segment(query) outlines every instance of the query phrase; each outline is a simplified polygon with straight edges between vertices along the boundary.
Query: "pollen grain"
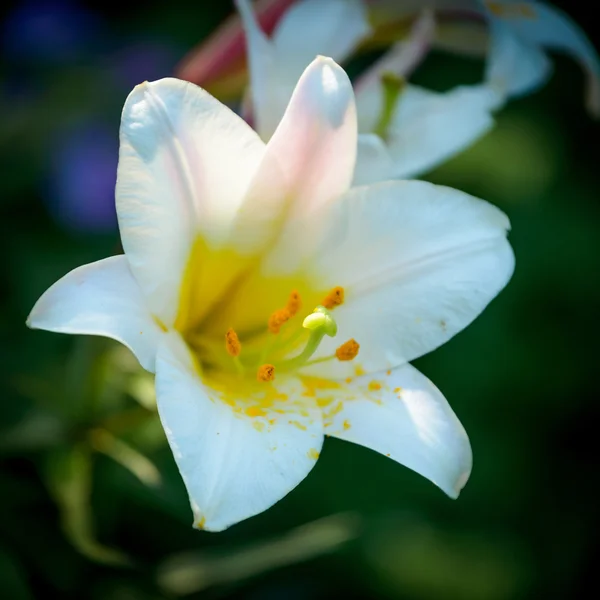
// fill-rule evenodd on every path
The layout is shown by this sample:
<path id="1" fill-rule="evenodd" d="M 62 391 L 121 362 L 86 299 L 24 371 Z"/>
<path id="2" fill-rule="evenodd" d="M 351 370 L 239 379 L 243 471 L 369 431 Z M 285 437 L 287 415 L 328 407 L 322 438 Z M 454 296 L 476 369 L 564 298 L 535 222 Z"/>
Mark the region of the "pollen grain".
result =
<path id="1" fill-rule="evenodd" d="M 278 334 L 282 326 L 290 319 L 291 315 L 288 309 L 284 308 L 285 309 L 279 309 L 273 312 L 270 316 L 268 322 L 268 328 L 270 332 L 274 334 Z"/>
<path id="2" fill-rule="evenodd" d="M 354 359 L 358 354 L 360 346 L 354 339 L 350 339 L 337 348 L 335 354 L 337 359 L 341 361 L 349 361 Z"/>
<path id="3" fill-rule="evenodd" d="M 302 306 L 301 296 L 297 290 L 293 290 L 290 294 L 286 307 L 286 309 L 290 316 L 290 318 L 295 316 L 299 311 Z"/>
<path id="4" fill-rule="evenodd" d="M 226 332 L 225 339 L 225 343 L 226 349 L 229 355 L 233 357 L 239 357 L 241 350 L 241 345 L 237 333 L 231 328 Z"/>
<path id="5" fill-rule="evenodd" d="M 323 300 L 321 305 L 330 310 L 344 303 L 344 287 L 337 286 L 330 290 Z"/>
<path id="6" fill-rule="evenodd" d="M 274 365 L 270 364 L 263 364 L 258 368 L 257 375 L 257 380 L 260 382 L 269 382 L 275 380 L 275 369 Z"/>

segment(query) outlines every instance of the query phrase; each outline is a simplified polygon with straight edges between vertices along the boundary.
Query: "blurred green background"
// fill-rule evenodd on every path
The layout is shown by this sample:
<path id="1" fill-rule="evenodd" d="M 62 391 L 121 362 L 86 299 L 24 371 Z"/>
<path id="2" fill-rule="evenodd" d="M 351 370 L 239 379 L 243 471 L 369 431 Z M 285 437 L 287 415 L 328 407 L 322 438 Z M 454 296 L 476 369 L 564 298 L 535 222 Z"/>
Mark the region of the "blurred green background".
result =
<path id="1" fill-rule="evenodd" d="M 495 131 L 426 178 L 490 199 L 510 215 L 517 268 L 511 284 L 470 328 L 416 365 L 442 389 L 470 435 L 475 459 L 472 477 L 458 501 L 452 501 L 425 479 L 367 449 L 329 438 L 314 471 L 296 490 L 268 511 L 219 534 L 193 531 L 187 497 L 153 408 L 152 382 L 126 350 L 107 340 L 27 330 L 24 320 L 36 299 L 52 283 L 75 266 L 120 252 L 113 197 L 120 111 L 128 91 L 140 81 L 169 75 L 178 61 L 231 11 L 230 2 L 196 3 L 195 10 L 180 0 L 109 6 L 105 3 L 37 2 L 4 3 L 1 13 L 0 106 L 2 288 L 0 317 L 2 397 L 0 407 L 0 589 L 4 598 L 21 599 L 54 597 L 128 600 L 170 598 L 368 598 L 497 600 L 527 598 L 578 598 L 596 581 L 593 559 L 599 540 L 597 434 L 600 411 L 597 395 L 598 352 L 593 341 L 600 338 L 600 208 L 597 142 L 599 126 L 583 111 L 583 75 L 572 61 L 557 56 L 554 79 L 541 92 L 512 103 L 498 115 Z M 413 80 L 439 90 L 481 78 L 482 62 L 433 53 Z M 592 8 L 563 3 L 578 22 L 589 27 Z"/>

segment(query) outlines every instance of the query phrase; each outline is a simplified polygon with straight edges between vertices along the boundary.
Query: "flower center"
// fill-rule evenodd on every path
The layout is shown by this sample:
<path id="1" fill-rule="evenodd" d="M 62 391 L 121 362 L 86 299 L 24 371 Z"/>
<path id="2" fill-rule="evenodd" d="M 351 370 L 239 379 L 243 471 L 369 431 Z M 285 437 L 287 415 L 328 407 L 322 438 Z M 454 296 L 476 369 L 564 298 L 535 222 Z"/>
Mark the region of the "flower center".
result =
<path id="1" fill-rule="evenodd" d="M 301 312 L 302 302 L 299 292 L 295 290 L 290 293 L 286 305 L 272 312 L 264 321 L 263 327 L 238 333 L 234 328 L 230 327 L 224 332 L 218 344 L 214 338 L 191 332 L 184 332 L 185 339 L 195 356 L 201 376 L 211 387 L 247 395 L 258 389 L 264 391 L 263 385 L 281 381 L 304 367 L 332 360 L 347 361 L 354 359 L 359 352 L 359 344 L 353 339 L 347 340 L 330 356 L 313 358 L 325 336 L 336 337 L 338 329 L 333 313 L 344 301 L 344 290 L 340 287 L 335 287 L 326 294 L 321 303 L 309 314 Z"/>
<path id="2" fill-rule="evenodd" d="M 337 326 L 333 314 L 345 300 L 343 287 L 335 287 L 327 291 L 317 289 L 311 281 L 301 273 L 282 277 L 264 277 L 256 258 L 242 257 L 232 250 L 216 250 L 209 248 L 200 236 L 192 249 L 182 284 L 175 328 L 181 334 L 194 358 L 195 366 L 207 392 L 213 400 L 226 402 L 237 412 L 256 417 L 275 412 L 300 414 L 310 411 L 307 377 L 298 377 L 298 370 L 313 364 L 333 360 L 351 360 L 358 354 L 359 345 L 353 340 L 348 340 L 329 356 L 317 353 L 325 336 L 336 336 Z"/>

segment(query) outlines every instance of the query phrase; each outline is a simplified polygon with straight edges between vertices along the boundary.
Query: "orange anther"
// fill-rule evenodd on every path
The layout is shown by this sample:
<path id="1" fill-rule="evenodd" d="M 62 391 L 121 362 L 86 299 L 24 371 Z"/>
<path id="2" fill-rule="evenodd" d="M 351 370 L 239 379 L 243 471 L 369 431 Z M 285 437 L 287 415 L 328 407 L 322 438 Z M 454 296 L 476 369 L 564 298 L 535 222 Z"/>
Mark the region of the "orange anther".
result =
<path id="1" fill-rule="evenodd" d="M 354 339 L 350 339 L 337 348 L 335 353 L 338 360 L 343 361 L 349 361 L 355 358 L 358 354 L 360 346 Z"/>
<path id="2" fill-rule="evenodd" d="M 290 318 L 296 315 L 300 309 L 302 305 L 301 299 L 298 290 L 293 290 L 290 295 L 285 309 L 289 312 Z"/>
<path id="3" fill-rule="evenodd" d="M 268 328 L 270 332 L 274 334 L 278 334 L 283 324 L 289 320 L 291 315 L 287 308 L 274 311 L 269 318 L 268 324 Z"/>
<path id="4" fill-rule="evenodd" d="M 225 339 L 225 343 L 226 349 L 229 355 L 233 357 L 239 357 L 241 350 L 241 344 L 237 335 L 233 328 L 231 328 L 226 332 Z"/>
<path id="5" fill-rule="evenodd" d="M 332 289 L 322 301 L 322 306 L 330 310 L 344 303 L 344 288 L 337 286 Z"/>
<path id="6" fill-rule="evenodd" d="M 275 380 L 275 367 L 271 364 L 263 364 L 258 368 L 257 375 L 257 380 L 260 382 L 267 382 Z"/>

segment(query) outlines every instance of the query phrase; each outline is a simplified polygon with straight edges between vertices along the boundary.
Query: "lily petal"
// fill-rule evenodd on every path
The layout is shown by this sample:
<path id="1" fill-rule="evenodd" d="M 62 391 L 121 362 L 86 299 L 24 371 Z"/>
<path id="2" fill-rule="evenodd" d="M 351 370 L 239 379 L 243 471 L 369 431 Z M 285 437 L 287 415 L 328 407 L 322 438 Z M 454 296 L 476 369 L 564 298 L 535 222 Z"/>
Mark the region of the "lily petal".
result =
<path id="1" fill-rule="evenodd" d="M 278 51 L 298 77 L 304 68 L 319 54 L 328 56 L 337 62 L 345 60 L 371 31 L 364 2 L 360 0 L 306 0 L 294 3 L 285 13 L 274 31 L 273 39 Z"/>
<path id="2" fill-rule="evenodd" d="M 595 116 L 600 116 L 600 60 L 597 53 L 583 31 L 573 20 L 560 10 L 542 2 L 526 2 L 517 6 L 522 10 L 516 10 L 511 7 L 511 3 L 487 2 L 488 9 L 492 12 L 495 21 L 505 23 L 520 38 L 528 43 L 564 51 L 578 61 L 586 71 L 588 78 L 588 91 L 587 98 L 588 108 Z"/>
<path id="3" fill-rule="evenodd" d="M 393 178 L 411 178 L 427 172 L 468 147 L 490 130 L 494 123 L 491 110 L 498 104 L 498 95 L 487 85 L 457 87 L 445 93 L 434 92 L 408 84 L 400 94 L 385 141 L 377 143 L 370 136 L 360 135 L 354 185 L 363 185 Z M 371 86 L 356 97 L 362 130 L 374 123 L 384 102 L 382 88 Z"/>
<path id="4" fill-rule="evenodd" d="M 122 242 L 133 273 L 154 313 L 168 325 L 173 324 L 178 307 L 178 297 L 181 281 L 192 243 L 200 233 L 210 245 L 217 246 L 226 239 L 232 219 L 263 156 L 264 145 L 257 135 L 242 119 L 203 90 L 190 83 L 174 79 L 164 79 L 137 86 L 128 97 L 123 110 L 120 136 L 121 141 L 116 194 L 116 201 Z"/>
<path id="5" fill-rule="evenodd" d="M 381 87 L 381 77 L 389 73 L 407 79 L 426 56 L 435 38 L 436 26 L 432 11 L 425 8 L 412 27 L 406 40 L 396 43 L 357 80 L 355 86 L 355 91 L 357 98 L 357 104 L 360 104 L 360 94 L 364 89 L 373 86 Z"/>
<path id="6" fill-rule="evenodd" d="M 172 338 L 160 348 L 157 360 L 156 390 L 159 413 L 169 442 L 189 495 L 194 517 L 194 527 L 211 531 L 221 531 L 235 523 L 264 511 L 283 497 L 302 481 L 314 466 L 323 442 L 321 412 L 317 409 L 305 411 L 306 416 L 275 413 L 267 417 L 249 416 L 243 412 L 238 412 L 219 398 L 217 392 L 203 385 L 194 367 L 189 352 L 182 341 Z"/>
<path id="7" fill-rule="evenodd" d="M 78 267 L 53 284 L 39 299 L 28 317 L 27 324 L 30 328 L 70 334 L 86 334 L 108 337 L 119 341 L 131 350 L 146 370 L 153 372 L 157 349 L 164 334 L 147 307 L 139 287 L 132 274 L 125 256 L 119 255 Z"/>
<path id="8" fill-rule="evenodd" d="M 515 34 L 508 24 L 493 20 L 490 24 L 490 47 L 486 67 L 486 82 L 499 96 L 499 106 L 508 98 L 523 95 L 537 90 L 546 83 L 552 72 L 552 63 L 546 55 L 540 48 Z"/>
<path id="9" fill-rule="evenodd" d="M 468 479 L 472 468 L 472 452 L 467 434 L 439 389 L 428 379 L 411 365 L 405 365 L 375 381 L 372 377 L 360 377 L 346 387 L 355 395 L 343 403 L 343 408 L 325 420 L 326 431 L 329 435 L 368 447 L 408 467 L 431 481 L 452 498 L 456 498 Z"/>
<path id="10" fill-rule="evenodd" d="M 358 136 L 357 158 L 352 186 L 355 187 L 386 180 L 393 179 L 395 175 L 396 164 L 387 145 L 379 135 L 371 133 L 363 133 Z"/>
<path id="11" fill-rule="evenodd" d="M 260 246 L 265 247 L 286 236 L 284 226 L 289 222 L 297 223 L 318 212 L 335 200 L 350 187 L 356 160 L 357 136 L 356 112 L 352 87 L 345 71 L 329 58 L 318 57 L 309 66 L 300 78 L 285 114 L 267 146 L 264 158 L 237 217 L 236 243 L 246 245 L 246 249 Z M 286 240 L 288 246 L 293 246 L 290 240 Z"/>
<path id="12" fill-rule="evenodd" d="M 326 290 L 339 285 L 345 289 L 345 302 L 334 311 L 339 333 L 360 343 L 360 354 L 356 360 L 367 374 L 399 366 L 435 349 L 471 323 L 509 280 L 514 268 L 514 257 L 506 236 L 509 225 L 507 217 L 493 205 L 453 189 L 418 181 L 397 181 L 352 189 L 327 217 L 328 227 L 322 244 L 313 260 L 312 275 L 316 289 Z M 346 362 L 330 361 L 314 367 L 315 372 L 329 378 L 347 376 Z M 334 352 L 339 340 L 326 338 L 315 357 L 328 356 Z"/>
<path id="13" fill-rule="evenodd" d="M 266 37 L 256 19 L 249 0 L 235 0 L 242 19 L 247 37 L 251 77 L 251 89 L 256 127 L 263 140 L 269 140 L 283 116 L 298 80 L 305 69 L 319 54 L 342 62 L 370 31 L 365 10 L 360 0 L 307 0 L 294 4 L 287 10 L 278 24 L 271 40 Z"/>
<path id="14" fill-rule="evenodd" d="M 236 0 L 236 5 L 240 14 L 245 32 L 251 81 L 250 90 L 252 102 L 250 113 L 256 130 L 263 140 L 267 141 L 275 130 L 284 112 L 291 93 L 286 82 L 285 84 L 279 81 L 275 73 L 276 63 L 276 51 L 274 46 L 263 32 L 258 23 L 249 0 Z"/>
<path id="15" fill-rule="evenodd" d="M 486 86 L 461 86 L 444 93 L 437 93 L 415 86 L 407 86 L 399 102 L 395 116 L 389 132 L 388 147 L 395 165 L 394 178 L 412 178 L 429 171 L 467 148 L 484 135 L 493 127 L 494 122 L 491 112 L 497 101 L 495 93 Z"/>

